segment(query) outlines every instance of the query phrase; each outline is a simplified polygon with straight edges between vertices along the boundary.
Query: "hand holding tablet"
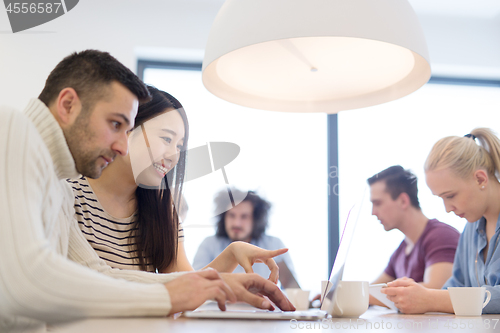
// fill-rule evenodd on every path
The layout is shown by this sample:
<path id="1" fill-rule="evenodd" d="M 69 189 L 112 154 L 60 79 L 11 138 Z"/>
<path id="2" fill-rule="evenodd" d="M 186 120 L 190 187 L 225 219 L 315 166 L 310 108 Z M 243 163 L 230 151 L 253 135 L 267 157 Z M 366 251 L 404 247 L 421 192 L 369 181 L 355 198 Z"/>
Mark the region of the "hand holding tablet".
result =
<path id="1" fill-rule="evenodd" d="M 398 310 L 394 303 L 387 298 L 387 295 L 383 294 L 381 291 L 382 288 L 387 287 L 387 284 L 383 283 L 382 284 L 378 284 L 370 285 L 369 288 L 369 293 L 379 301 L 389 308 L 393 310 Z"/>

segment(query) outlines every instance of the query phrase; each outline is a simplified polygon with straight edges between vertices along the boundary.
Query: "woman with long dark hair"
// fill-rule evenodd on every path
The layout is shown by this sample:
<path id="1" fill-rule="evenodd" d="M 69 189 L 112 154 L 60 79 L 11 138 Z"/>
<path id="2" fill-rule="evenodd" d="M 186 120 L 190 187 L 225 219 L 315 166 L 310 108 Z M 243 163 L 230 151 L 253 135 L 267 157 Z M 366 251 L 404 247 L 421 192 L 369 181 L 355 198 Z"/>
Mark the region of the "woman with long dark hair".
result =
<path id="1" fill-rule="evenodd" d="M 100 179 L 91 179 L 83 177 L 69 181 L 74 189 L 76 214 L 81 231 L 99 256 L 114 268 L 139 270 L 164 273 L 193 270 L 185 254 L 177 209 L 181 206 L 182 191 L 186 161 L 186 156 L 189 128 L 185 111 L 179 101 L 169 94 L 150 86 L 148 88 L 153 100 L 139 106 L 134 128 L 129 135 L 129 154 L 125 156 L 118 155 L 103 171 Z M 232 272 L 239 263 L 249 273 L 253 263 L 258 261 L 267 263 L 271 270 L 270 280 L 276 283 L 278 276 L 278 269 L 272 257 L 284 253 L 286 249 L 267 251 L 243 242 L 236 242 L 227 248 L 223 253 L 207 266 L 222 272 Z M 106 126 L 122 126 L 115 120 L 111 120 Z"/>

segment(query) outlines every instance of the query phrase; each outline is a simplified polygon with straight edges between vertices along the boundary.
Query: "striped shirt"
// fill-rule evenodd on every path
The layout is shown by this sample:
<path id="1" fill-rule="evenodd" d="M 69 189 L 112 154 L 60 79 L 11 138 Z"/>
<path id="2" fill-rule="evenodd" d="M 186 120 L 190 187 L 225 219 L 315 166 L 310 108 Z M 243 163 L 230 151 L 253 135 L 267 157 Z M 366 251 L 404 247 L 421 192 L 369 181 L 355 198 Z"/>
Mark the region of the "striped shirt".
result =
<path id="1" fill-rule="evenodd" d="M 72 186 L 75 199 L 75 212 L 79 227 L 87 240 L 100 257 L 110 266 L 115 268 L 124 269 L 140 270 L 139 260 L 135 249 L 137 244 L 132 241 L 134 232 L 138 229 L 133 227 L 137 217 L 137 211 L 132 216 L 125 218 L 118 218 L 114 217 L 105 211 L 85 177 L 76 179 L 67 179 L 68 183 Z M 182 227 L 179 225 L 178 241 L 183 241 L 184 236 Z M 148 264 L 147 271 L 154 271 L 152 266 Z"/>

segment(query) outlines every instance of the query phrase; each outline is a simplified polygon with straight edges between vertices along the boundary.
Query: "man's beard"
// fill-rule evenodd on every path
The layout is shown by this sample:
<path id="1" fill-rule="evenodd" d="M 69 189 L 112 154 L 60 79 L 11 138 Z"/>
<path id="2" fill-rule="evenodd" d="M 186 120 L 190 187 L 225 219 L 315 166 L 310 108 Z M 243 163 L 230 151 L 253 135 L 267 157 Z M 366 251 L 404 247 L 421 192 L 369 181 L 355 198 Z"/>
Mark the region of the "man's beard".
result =
<path id="1" fill-rule="evenodd" d="M 96 149 L 91 151 L 91 145 L 94 134 L 89 125 L 90 113 L 82 109 L 74 124 L 68 129 L 63 131 L 69 148 L 75 162 L 77 171 L 84 176 L 95 179 L 100 177 L 103 169 L 97 166 L 97 161 L 100 156 L 114 157 L 115 155 L 112 151 L 106 152 L 102 152 Z"/>
<path id="2" fill-rule="evenodd" d="M 238 228 L 236 232 L 233 229 L 232 232 L 232 237 L 230 237 L 232 241 L 247 241 L 248 238 L 251 238 L 251 235 L 243 235 L 243 230 Z"/>

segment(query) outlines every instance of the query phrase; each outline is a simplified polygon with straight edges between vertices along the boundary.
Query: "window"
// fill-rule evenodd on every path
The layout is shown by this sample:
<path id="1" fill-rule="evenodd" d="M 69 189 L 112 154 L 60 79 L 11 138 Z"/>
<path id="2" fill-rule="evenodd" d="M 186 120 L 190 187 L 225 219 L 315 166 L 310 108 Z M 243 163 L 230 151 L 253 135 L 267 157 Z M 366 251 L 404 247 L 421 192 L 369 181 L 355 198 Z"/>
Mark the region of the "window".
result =
<path id="1" fill-rule="evenodd" d="M 145 67 L 143 77 L 144 81 L 170 93 L 182 103 L 188 116 L 190 127 L 189 148 L 194 148 L 215 141 L 233 142 L 240 146 L 239 156 L 224 168 L 230 184 L 242 190 L 254 190 L 273 204 L 267 234 L 279 237 L 289 249 L 297 276 L 298 281 L 302 288 L 320 292 L 320 281 L 327 278 L 328 247 L 327 242 L 327 193 L 326 114 L 292 114 L 257 110 L 238 106 L 215 97 L 203 87 L 200 70 L 189 70 Z M 214 234 L 213 201 L 214 194 L 226 187 L 221 170 L 217 170 L 210 174 L 186 183 L 184 192 L 189 208 L 184 225 L 187 258 L 192 261 L 199 244 L 206 237 Z"/>
<path id="2" fill-rule="evenodd" d="M 352 203 L 360 199 L 362 191 L 367 187 L 366 179 L 392 165 L 399 164 L 407 169 L 411 169 L 418 177 L 419 198 L 423 213 L 429 218 L 435 218 L 456 228 L 461 232 L 466 224 L 465 220 L 457 217 L 452 213 L 447 214 L 441 199 L 432 195 L 425 182 L 423 167 L 425 160 L 433 145 L 441 138 L 452 135 L 465 135 L 476 127 L 488 127 L 500 134 L 500 84 L 496 82 L 484 82 L 460 80 L 432 80 L 441 84 L 427 84 L 417 91 L 399 100 L 368 108 L 339 113 L 339 181 L 340 203 L 340 223 L 344 222 L 347 211 Z M 403 239 L 403 234 L 396 230 L 385 232 L 376 217 L 371 215 L 371 206 L 368 188 L 347 261 L 344 276 L 346 280 L 364 280 L 371 281 L 377 277 L 386 266 L 392 253 Z"/>
<path id="3" fill-rule="evenodd" d="M 319 281 L 327 278 L 328 242 L 328 193 L 337 193 L 340 197 L 340 231 L 353 204 L 360 201 L 364 194 L 362 209 L 345 268 L 344 279 L 372 281 L 383 271 L 392 253 L 403 239 L 403 234 L 397 230 L 386 232 L 371 212 L 371 206 L 366 178 L 392 165 L 399 164 L 415 173 L 419 180 L 419 198 L 424 215 L 449 224 L 462 231 L 466 221 L 445 212 L 441 199 L 433 196 L 425 183 L 423 164 L 433 144 L 441 138 L 450 135 L 464 135 L 477 126 L 488 127 L 500 133 L 500 82 L 488 81 L 432 78 L 430 83 L 410 95 L 395 101 L 372 107 L 344 112 L 338 114 L 339 165 L 327 168 L 327 116 L 323 114 L 295 114 L 256 110 L 235 105 L 215 97 L 204 88 L 201 81 L 200 65 L 171 64 L 167 66 L 143 66 L 144 81 L 172 94 L 184 104 L 190 123 L 189 148 L 198 147 L 212 141 L 226 141 L 238 144 L 241 149 L 239 156 L 225 168 L 229 183 L 243 190 L 255 190 L 273 204 L 268 234 L 281 238 L 290 251 L 299 282 L 303 288 L 319 292 Z M 185 195 L 190 208 L 184 226 L 186 237 L 185 244 L 188 258 L 192 260 L 199 244 L 204 238 L 214 233 L 212 204 L 214 194 L 225 187 L 221 171 L 216 171 L 209 175 L 185 184 Z M 339 188 L 331 189 L 328 185 L 328 178 L 333 176 L 339 176 Z"/>

